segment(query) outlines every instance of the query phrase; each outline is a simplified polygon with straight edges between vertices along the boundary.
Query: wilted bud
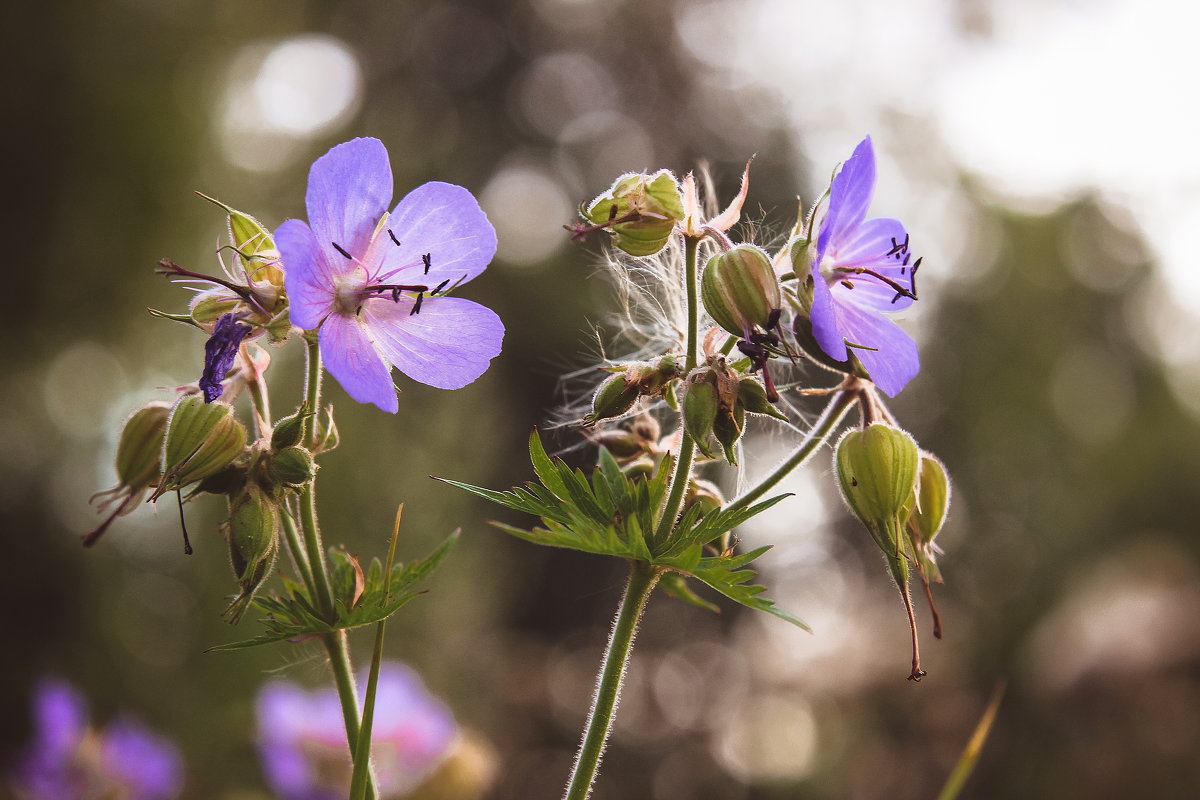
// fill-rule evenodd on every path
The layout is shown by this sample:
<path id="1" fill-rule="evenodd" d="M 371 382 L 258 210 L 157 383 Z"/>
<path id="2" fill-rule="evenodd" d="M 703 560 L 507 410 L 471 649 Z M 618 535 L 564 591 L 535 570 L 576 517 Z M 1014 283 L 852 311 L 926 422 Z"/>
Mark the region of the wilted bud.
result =
<path id="1" fill-rule="evenodd" d="M 100 538 L 115 518 L 132 512 L 140 503 L 146 491 L 156 485 L 159 478 L 164 435 L 170 407 L 165 403 L 155 401 L 136 411 L 126 420 L 119 437 L 115 463 L 118 480 L 118 485 L 92 496 L 93 503 L 100 497 L 99 509 L 106 510 L 117 502 L 116 508 L 94 529 L 83 536 L 84 546 L 91 546 Z"/>
<path id="2" fill-rule="evenodd" d="M 256 487 L 251 485 L 231 502 L 227 528 L 232 568 L 242 590 L 224 613 L 234 624 L 240 619 L 257 589 L 270 573 L 278 554 L 279 507 Z"/>
<path id="3" fill-rule="evenodd" d="M 167 403 L 153 402 L 133 413 L 126 422 L 120 435 L 116 456 L 116 469 L 121 485 L 129 489 L 138 491 L 154 486 L 159 479 L 164 436 L 170 409 Z"/>
<path id="4" fill-rule="evenodd" d="M 766 329 L 770 326 L 772 312 L 782 308 L 782 291 L 769 256 L 766 252 L 754 245 L 742 244 L 728 251 L 713 256 L 706 265 L 701 278 L 701 296 L 705 309 L 717 324 L 733 335 L 743 338 L 754 328 Z"/>
<path id="5" fill-rule="evenodd" d="M 653 174 L 629 173 L 618 178 L 609 191 L 596 198 L 581 214 L 592 224 L 592 228 L 582 230 L 607 229 L 613 233 L 618 248 L 633 256 L 647 256 L 655 254 L 665 246 L 677 224 L 684 216 L 682 195 L 676 178 L 666 169 Z"/>
<path id="6" fill-rule="evenodd" d="M 315 474 L 317 467 L 310 452 L 303 447 L 293 446 L 273 452 L 270 457 L 269 476 L 273 483 L 289 487 L 299 487 L 311 480 Z"/>
<path id="7" fill-rule="evenodd" d="M 774 406 L 768 399 L 765 387 L 758 379 L 752 376 L 745 376 L 740 379 L 738 391 L 738 405 L 748 413 L 767 415 L 787 422 L 787 417 Z"/>
<path id="8" fill-rule="evenodd" d="M 200 395 L 188 394 L 179 399 L 170 413 L 166 427 L 162 464 L 163 476 L 152 499 L 222 471 L 244 452 L 247 436 L 244 426 L 233 416 L 232 407 L 219 402 L 205 403 Z"/>

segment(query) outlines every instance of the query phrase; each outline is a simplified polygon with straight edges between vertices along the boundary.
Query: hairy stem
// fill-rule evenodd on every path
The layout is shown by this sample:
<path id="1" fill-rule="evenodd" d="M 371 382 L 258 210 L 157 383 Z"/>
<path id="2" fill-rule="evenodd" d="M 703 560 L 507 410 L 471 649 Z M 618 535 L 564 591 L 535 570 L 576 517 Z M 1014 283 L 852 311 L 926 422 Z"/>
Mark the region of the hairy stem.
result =
<path id="1" fill-rule="evenodd" d="M 335 616 L 333 593 L 319 527 L 317 514 L 314 476 L 300 489 L 300 521 L 304 547 L 311 572 L 317 607 L 325 618 L 332 621 Z M 347 639 L 344 630 L 322 636 L 330 662 L 343 714 L 349 749 L 354 755 L 359 737 L 361 719 Z M 322 365 L 317 341 L 306 340 L 305 406 L 313 413 L 303 421 L 302 442 L 311 442 L 316 420 L 320 410 Z M 372 800 L 379 795 L 373 775 L 368 778 L 367 797 Z"/>
<path id="2" fill-rule="evenodd" d="M 791 455 L 773 471 L 762 479 L 759 483 L 726 506 L 723 510 L 729 512 L 742 509 L 757 501 L 793 471 L 807 461 L 824 444 L 829 440 L 846 414 L 858 399 L 858 392 L 837 390 L 805 438 Z"/>
<path id="3" fill-rule="evenodd" d="M 656 543 L 664 541 L 669 537 L 681 508 L 690 479 L 696 445 L 681 422 L 681 441 L 668 496 L 663 508 L 654 539 Z M 685 265 L 684 274 L 687 303 L 687 331 L 685 375 L 698 365 L 699 337 L 699 311 L 697 261 L 700 238 L 687 236 L 685 240 Z"/>
<path id="4" fill-rule="evenodd" d="M 605 653 L 597 686 L 579 750 L 563 800 L 585 800 L 590 794 L 613 723 L 614 714 L 639 622 L 648 599 L 661 574 L 653 565 L 631 561 L 629 576 Z"/>

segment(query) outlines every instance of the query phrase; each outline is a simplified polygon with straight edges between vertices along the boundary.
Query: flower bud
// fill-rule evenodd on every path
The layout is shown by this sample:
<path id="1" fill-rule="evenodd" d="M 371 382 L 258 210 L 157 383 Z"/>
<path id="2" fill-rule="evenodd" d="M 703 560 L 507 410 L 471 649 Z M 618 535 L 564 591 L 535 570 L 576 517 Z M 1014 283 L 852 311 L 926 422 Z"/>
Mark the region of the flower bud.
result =
<path id="1" fill-rule="evenodd" d="M 188 394 L 180 398 L 171 411 L 167 422 L 163 450 L 163 476 L 152 498 L 221 472 L 243 453 L 247 439 L 245 427 L 233 416 L 232 407 L 218 402 L 206 403 L 199 394 Z"/>
<path id="2" fill-rule="evenodd" d="M 592 413 L 583 417 L 583 424 L 588 427 L 600 420 L 619 416 L 629 410 L 640 395 L 640 390 L 638 384 L 629 380 L 625 369 L 605 379 L 598 388 L 593 398 Z"/>
<path id="3" fill-rule="evenodd" d="M 243 299 L 224 287 L 220 287 L 195 294 L 190 303 L 189 312 L 192 321 L 209 331 L 219 318 L 227 314 L 235 313 L 243 307 Z"/>
<path id="4" fill-rule="evenodd" d="M 920 543 L 931 544 L 944 524 L 949 508 L 951 490 L 949 478 L 943 464 L 933 455 L 923 451 L 920 455 L 919 486 L 916 505 L 908 519 L 908 526 Z"/>
<path id="5" fill-rule="evenodd" d="M 655 254 L 666 245 L 678 221 L 682 220 L 684 215 L 682 194 L 674 176 L 665 169 L 653 174 L 629 173 L 617 179 L 609 191 L 596 198 L 581 214 L 593 225 L 611 230 L 618 248 L 633 256 L 646 256 Z"/>
<path id="6" fill-rule="evenodd" d="M 692 479 L 688 485 L 684 501 L 684 510 L 698 504 L 703 515 L 719 509 L 725 502 L 723 495 L 717 486 L 710 481 L 699 479 Z"/>
<path id="7" fill-rule="evenodd" d="M 770 258 L 762 249 L 750 244 L 742 244 L 728 251 L 713 256 L 706 265 L 701 278 L 701 298 L 705 308 L 714 321 L 729 333 L 739 337 L 746 336 L 750 330 L 757 327 L 765 330 L 770 323 L 771 312 L 782 308 L 782 292 Z"/>
<path id="8" fill-rule="evenodd" d="M 325 419 L 319 419 L 315 421 L 314 432 L 314 444 L 313 449 L 315 453 L 322 453 L 330 451 L 336 448 L 340 442 L 340 435 L 333 416 L 333 405 L 325 405 Z"/>
<path id="9" fill-rule="evenodd" d="M 682 402 L 683 420 L 685 429 L 703 453 L 708 454 L 707 443 L 719 410 L 718 392 L 708 373 L 699 372 L 691 374 L 685 384 L 685 391 Z"/>
<path id="10" fill-rule="evenodd" d="M 233 624 L 240 620 L 257 589 L 269 574 L 275 563 L 278 553 L 279 509 L 261 490 L 252 485 L 231 502 L 230 517 L 227 523 L 227 530 L 232 568 L 242 590 L 224 612 Z"/>
<path id="11" fill-rule="evenodd" d="M 608 451 L 618 462 L 627 461 L 641 455 L 645 452 L 643 441 L 632 432 L 624 430 L 605 430 L 592 436 L 592 440 L 600 447 Z"/>
<path id="12" fill-rule="evenodd" d="M 311 480 L 315 474 L 317 467 L 310 452 L 302 447 L 295 446 L 284 448 L 273 453 L 270 458 L 269 475 L 273 482 L 290 487 L 299 487 Z"/>
<path id="13" fill-rule="evenodd" d="M 170 409 L 166 403 L 156 401 L 144 406 L 129 417 L 121 431 L 116 454 L 116 470 L 121 486 L 132 491 L 138 491 L 155 485 L 159 479 L 164 436 Z"/>
<path id="14" fill-rule="evenodd" d="M 227 215 L 227 224 L 230 241 L 242 265 L 255 282 L 266 282 L 278 286 L 283 286 L 283 275 L 279 265 L 279 257 L 271 232 L 254 217 L 244 212 L 237 210 L 214 198 L 201 194 L 200 196 L 223 209 Z"/>
<path id="15" fill-rule="evenodd" d="M 758 379 L 752 376 L 743 376 L 739 382 L 737 404 L 748 413 L 767 415 L 787 422 L 787 417 L 774 406 L 768 399 L 765 387 Z"/>
<path id="16" fill-rule="evenodd" d="M 716 438 L 723 448 L 726 461 L 730 464 L 737 466 L 735 445 L 745 431 L 745 411 L 741 406 L 737 406 L 730 412 L 724 411 L 718 415 L 713 425 L 713 433 Z"/>
<path id="17" fill-rule="evenodd" d="M 624 474 L 632 478 L 642 477 L 649 478 L 653 476 L 657 470 L 659 466 L 653 458 L 649 456 L 643 456 L 622 465 L 621 470 Z"/>
<path id="18" fill-rule="evenodd" d="M 298 411 L 277 421 L 274 426 L 271 438 L 271 448 L 277 450 L 298 445 L 301 443 L 305 418 L 313 416 L 307 413 L 307 408 L 303 405 Z"/>
<path id="19" fill-rule="evenodd" d="M 887 531 L 891 539 L 911 512 L 917 488 L 919 454 L 917 445 L 910 435 L 900 429 L 881 423 L 875 423 L 862 430 L 853 430 L 842 437 L 836 448 L 835 467 L 842 494 L 850 508 L 878 539 Z M 901 555 L 896 540 L 880 543 L 888 555 Z"/>

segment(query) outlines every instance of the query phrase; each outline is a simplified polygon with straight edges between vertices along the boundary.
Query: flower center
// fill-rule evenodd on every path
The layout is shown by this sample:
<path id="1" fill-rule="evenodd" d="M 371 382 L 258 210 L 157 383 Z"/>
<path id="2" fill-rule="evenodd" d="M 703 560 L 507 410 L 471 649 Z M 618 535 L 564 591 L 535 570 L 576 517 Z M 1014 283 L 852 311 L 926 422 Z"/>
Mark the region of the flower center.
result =
<path id="1" fill-rule="evenodd" d="M 360 260 L 355 258 L 344 248 L 335 242 L 331 242 L 332 247 L 343 257 L 356 263 L 357 267 L 350 275 L 334 278 L 333 312 L 343 316 L 355 316 L 360 312 L 363 305 L 368 299 L 388 297 L 397 304 L 405 293 L 417 293 L 410 314 L 419 314 L 426 292 L 431 296 L 438 295 L 450 282 L 448 278 L 432 289 L 426 284 L 402 284 L 385 282 L 388 278 L 417 263 L 403 265 L 384 274 L 370 268 Z M 430 252 L 421 256 L 422 274 L 428 274 L 432 264 Z M 386 230 L 390 238 L 399 247 L 400 242 L 390 228 Z M 368 258 L 376 252 L 373 246 L 368 246 Z"/>

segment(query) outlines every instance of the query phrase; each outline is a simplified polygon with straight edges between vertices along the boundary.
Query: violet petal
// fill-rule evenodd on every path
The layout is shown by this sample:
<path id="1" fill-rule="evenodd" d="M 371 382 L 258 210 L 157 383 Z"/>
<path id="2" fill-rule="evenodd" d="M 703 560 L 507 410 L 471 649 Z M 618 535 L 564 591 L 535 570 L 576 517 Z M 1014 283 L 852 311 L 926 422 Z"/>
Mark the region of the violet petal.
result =
<path id="1" fill-rule="evenodd" d="M 375 138 L 357 138 L 334 147 L 314 162 L 310 170 L 306 196 L 308 221 L 322 249 L 330 249 L 333 241 L 356 256 L 361 256 L 379 220 L 387 209 L 393 195 L 393 179 L 387 152 L 383 144 Z"/>
<path id="2" fill-rule="evenodd" d="M 433 286 L 444 280 L 465 282 L 482 273 L 495 254 L 497 242 L 495 230 L 472 194 L 465 188 L 452 184 L 434 181 L 423 184 L 412 191 L 398 203 L 388 220 L 388 226 L 400 242 L 399 246 L 390 245 L 385 251 L 380 273 L 386 274 L 403 267 L 388 280 L 395 283 L 424 283 Z M 422 255 L 430 254 L 430 271 L 426 277 L 422 263 Z"/>
<path id="3" fill-rule="evenodd" d="M 222 382 L 233 365 L 242 341 L 251 331 L 251 327 L 237 321 L 235 314 L 223 314 L 216 322 L 213 332 L 205 344 L 205 363 L 199 385 L 203 392 L 206 403 L 210 403 L 217 399 L 223 392 Z"/>
<path id="4" fill-rule="evenodd" d="M 419 313 L 410 315 L 412 304 L 402 299 L 400 303 L 373 301 L 364 305 L 362 314 L 375 345 L 388 361 L 414 380 L 442 389 L 457 389 L 474 381 L 488 368 L 490 360 L 499 354 L 505 328 L 498 316 L 488 308 L 466 299 L 453 297 L 426 298 Z"/>
<path id="5" fill-rule="evenodd" d="M 912 287 L 911 264 L 904 264 L 904 254 L 887 255 L 894 249 L 893 241 L 902 243 L 906 235 L 905 227 L 897 220 L 886 218 L 874 218 L 861 223 L 844 241 L 836 242 L 826 255 L 825 261 L 837 267 L 863 267 L 879 273 L 910 292 Z M 854 287 L 850 289 L 837 282 L 832 289 L 839 302 L 848 301 L 880 311 L 900 311 L 913 304 L 912 298 L 902 294 L 898 299 L 896 289 L 875 277 L 863 274 L 842 273 L 838 276 L 850 280 Z"/>
<path id="6" fill-rule="evenodd" d="M 358 267 L 352 262 L 340 258 L 336 261 L 328 257 L 320 248 L 313 232 L 304 221 L 291 219 L 279 226 L 274 235 L 276 246 L 280 253 L 289 305 L 291 322 L 304 329 L 314 329 L 333 309 L 336 278 Z"/>
<path id="7" fill-rule="evenodd" d="M 853 348 L 853 352 L 867 371 L 873 383 L 889 397 L 895 397 L 920 370 L 919 357 L 915 341 L 890 319 L 874 311 L 859 308 L 851 303 L 837 305 L 838 316 L 846 339 L 852 343 L 876 349 Z"/>
<path id="8" fill-rule="evenodd" d="M 398 409 L 398 400 L 390 376 L 390 369 L 373 346 L 358 316 L 346 317 L 333 313 L 326 318 L 319 331 L 319 345 L 327 369 L 352 398 L 359 402 L 375 404 L 384 411 L 395 413 Z M 366 314 L 366 304 L 362 313 Z"/>
<path id="9" fill-rule="evenodd" d="M 836 245 L 864 219 L 872 198 L 876 176 L 875 161 L 871 140 L 869 135 L 859 143 L 851 157 L 845 162 L 832 180 L 827 211 L 819 230 L 817 248 L 818 262 L 822 259 L 828 248 Z"/>
<path id="10" fill-rule="evenodd" d="M 810 316 L 814 338 L 826 354 L 838 361 L 845 361 L 848 357 L 843 334 L 837 312 L 837 304 L 829 286 L 814 263 L 812 270 L 814 293 Z"/>

